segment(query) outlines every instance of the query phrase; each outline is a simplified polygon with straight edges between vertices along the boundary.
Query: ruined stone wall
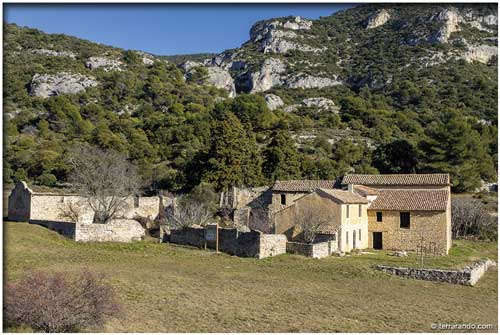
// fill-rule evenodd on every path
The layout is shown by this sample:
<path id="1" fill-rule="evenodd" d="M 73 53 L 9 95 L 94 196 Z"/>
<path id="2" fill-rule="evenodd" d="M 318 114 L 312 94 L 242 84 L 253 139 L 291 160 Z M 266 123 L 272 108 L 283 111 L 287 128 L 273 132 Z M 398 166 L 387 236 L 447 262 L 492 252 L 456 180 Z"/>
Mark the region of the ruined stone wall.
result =
<path id="1" fill-rule="evenodd" d="M 490 260 L 483 260 L 474 263 L 460 270 L 425 269 L 421 268 L 396 267 L 377 265 L 375 268 L 386 273 L 409 278 L 423 280 L 444 282 L 452 284 L 467 285 L 472 286 L 476 284 L 478 280 L 482 277 L 489 267 L 497 265 L 496 263 Z"/>
<path id="2" fill-rule="evenodd" d="M 15 186 L 8 198 L 8 219 L 12 221 L 26 222 L 30 220 L 31 198 L 32 191 L 30 190 L 25 182 L 18 182 Z"/>
<path id="3" fill-rule="evenodd" d="M 335 241 L 328 241 L 326 242 L 322 242 L 318 243 L 310 244 L 295 242 L 287 242 L 286 249 L 287 253 L 297 254 L 302 255 L 306 257 L 318 258 L 322 258 L 327 257 L 333 254 L 337 249 Z"/>
<path id="4" fill-rule="evenodd" d="M 40 225 L 54 231 L 58 232 L 58 233 L 72 239 L 76 238 L 75 237 L 75 223 L 70 222 L 56 221 L 45 221 L 43 220 L 39 221 L 35 220 L 31 220 L 30 223 Z"/>
<path id="5" fill-rule="evenodd" d="M 39 193 L 31 191 L 25 182 L 18 182 L 9 197 L 9 201 L 8 216 L 10 220 L 17 221 L 68 221 L 68 217 L 63 214 L 71 203 L 75 205 L 80 209 L 81 215 L 81 220 L 86 223 L 92 222 L 93 218 L 93 212 L 88 204 L 86 199 L 77 195 L 71 194 Z M 131 196 L 126 199 L 126 204 L 124 210 L 118 215 L 127 218 L 132 219 L 137 216 L 146 217 L 153 219 L 157 217 L 162 209 L 170 204 L 171 199 L 157 196 L 149 197 L 135 197 Z"/>
<path id="6" fill-rule="evenodd" d="M 88 242 L 129 242 L 141 240 L 145 235 L 145 230 L 138 221 L 127 219 L 116 219 L 104 224 L 91 223 L 85 224 L 76 224 L 75 237 L 75 241 Z"/>
<path id="7" fill-rule="evenodd" d="M 230 254 L 245 257 L 265 258 L 286 252 L 286 237 L 282 235 L 277 235 L 263 234 L 256 231 L 244 232 L 240 232 L 235 229 L 229 229 L 219 228 L 219 250 Z M 204 228 L 186 228 L 179 230 L 172 230 L 170 234 L 170 243 L 194 246 L 200 248 L 205 246 L 204 233 Z M 206 242 L 206 248 L 215 249 L 215 242 Z"/>
<path id="8" fill-rule="evenodd" d="M 435 246 L 437 254 L 447 254 L 450 246 L 450 240 L 451 232 L 449 228 L 449 223 L 446 212 L 414 211 L 410 212 L 410 229 L 400 228 L 400 211 L 380 211 L 383 217 L 381 222 L 376 221 L 376 211 L 368 210 L 369 247 L 373 246 L 372 232 L 382 232 L 382 243 L 383 249 L 392 250 L 399 250 L 416 251 L 421 241 L 422 235 L 424 238 L 424 243 L 429 247 Z"/>
<path id="9" fill-rule="evenodd" d="M 286 253 L 286 247 L 287 239 L 285 235 L 277 234 L 260 234 L 259 253 L 259 258 L 263 258 L 270 257 Z"/>

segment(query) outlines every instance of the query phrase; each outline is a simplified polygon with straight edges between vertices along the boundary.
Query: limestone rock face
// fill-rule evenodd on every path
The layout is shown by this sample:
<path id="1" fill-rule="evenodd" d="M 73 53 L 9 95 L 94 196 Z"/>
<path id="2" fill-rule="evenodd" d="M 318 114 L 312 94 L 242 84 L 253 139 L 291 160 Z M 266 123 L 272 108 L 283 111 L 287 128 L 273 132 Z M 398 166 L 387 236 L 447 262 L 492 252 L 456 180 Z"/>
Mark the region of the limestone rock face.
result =
<path id="1" fill-rule="evenodd" d="M 285 87 L 292 88 L 305 88 L 303 89 L 312 88 L 318 88 L 329 87 L 344 84 L 336 78 L 330 78 L 320 77 L 309 75 L 299 74 L 287 80 Z"/>
<path id="2" fill-rule="evenodd" d="M 284 28 L 295 30 L 307 30 L 311 29 L 312 23 L 312 21 L 305 19 L 301 18 L 300 16 L 296 16 L 292 21 L 286 21 L 283 25 Z"/>
<path id="3" fill-rule="evenodd" d="M 154 60 L 147 57 L 142 57 L 142 60 L 143 64 L 148 65 L 152 65 L 154 64 Z"/>
<path id="4" fill-rule="evenodd" d="M 65 94 L 75 94 L 84 90 L 88 87 L 98 86 L 98 82 L 93 77 L 89 77 L 79 74 L 72 74 L 63 72 L 54 75 L 46 74 L 35 74 L 30 83 L 29 91 L 30 95 L 45 98 Z"/>
<path id="5" fill-rule="evenodd" d="M 120 71 L 122 70 L 121 66 L 124 64 L 121 61 L 104 57 L 90 57 L 86 63 L 85 62 L 86 67 L 91 69 L 92 70 L 99 68 L 102 68 L 105 72 L 112 71 Z"/>
<path id="6" fill-rule="evenodd" d="M 498 56 L 498 47 L 489 45 L 473 45 L 468 47 L 468 49 L 462 57 L 468 62 L 478 61 L 482 63 L 487 64 L 493 56 Z"/>
<path id="7" fill-rule="evenodd" d="M 217 67 L 207 67 L 208 72 L 207 83 L 216 87 L 224 89 L 229 92 L 229 97 L 233 97 L 236 96 L 236 92 L 235 85 L 233 79 L 229 73 L 229 72 L 221 68 Z"/>
<path id="8" fill-rule="evenodd" d="M 68 58 L 76 59 L 76 55 L 72 52 L 68 51 L 57 51 L 46 49 L 35 49 L 31 50 L 32 55 L 33 54 L 44 55 L 58 57 L 70 57 Z"/>
<path id="9" fill-rule="evenodd" d="M 329 99 L 322 97 L 316 97 L 312 98 L 307 98 L 302 101 L 303 105 L 307 107 L 316 107 L 320 110 L 329 110 L 337 112 L 339 111 L 339 109 L 331 99 Z"/>
<path id="10" fill-rule="evenodd" d="M 236 83 L 240 91 L 251 93 L 266 91 L 275 86 L 281 85 L 283 82 L 282 73 L 286 70 L 286 66 L 280 59 L 274 58 L 267 58 L 263 63 L 260 70 L 254 72 L 248 71 L 239 76 Z"/>
<path id="11" fill-rule="evenodd" d="M 383 9 L 378 11 L 374 14 L 369 17 L 367 23 L 366 27 L 367 29 L 371 29 L 376 28 L 383 25 L 389 20 L 391 16 L 389 12 L 385 9 Z"/>
<path id="12" fill-rule="evenodd" d="M 204 64 L 197 62 L 188 60 L 178 66 L 183 69 L 185 72 L 189 72 L 191 70 L 196 67 L 202 66 Z"/>
<path id="13" fill-rule="evenodd" d="M 268 108 L 272 111 L 283 106 L 284 104 L 283 100 L 278 96 L 273 94 L 266 94 L 265 97 L 266 103 Z"/>
<path id="14" fill-rule="evenodd" d="M 234 81 L 229 72 L 222 67 L 212 66 L 206 66 L 202 63 L 191 61 L 186 61 L 180 65 L 186 74 L 185 76 L 187 77 L 196 70 L 197 67 L 205 67 L 207 70 L 207 76 L 205 80 L 206 84 L 215 86 L 215 87 L 223 89 L 229 92 L 229 97 L 233 97 L 236 96 L 236 91 Z"/>
<path id="15" fill-rule="evenodd" d="M 256 23 L 251 27 L 250 34 L 250 39 L 254 41 L 254 42 L 260 40 L 266 36 L 269 32 L 269 31 L 278 29 L 282 27 L 283 28 L 293 30 L 307 30 L 311 29 L 312 25 L 312 21 L 304 19 L 297 15 L 293 20 L 284 22 L 276 21 L 260 21 Z"/>
<path id="16" fill-rule="evenodd" d="M 259 52 L 267 53 L 271 52 L 276 53 L 285 53 L 290 50 L 298 50 L 306 52 L 317 52 L 323 50 L 300 44 L 291 40 L 297 37 L 297 34 L 292 30 L 311 29 L 312 21 L 301 19 L 300 17 L 296 17 L 293 21 L 288 21 L 284 23 L 279 21 L 265 22 L 258 22 L 251 28 L 250 35 L 253 42 L 258 43 Z"/>
<path id="17" fill-rule="evenodd" d="M 436 43 L 447 43 L 451 34 L 460 30 L 459 25 L 462 19 L 457 10 L 453 7 L 442 10 L 434 19 L 442 22 L 442 26 L 437 33 L 430 37 L 430 41 Z"/>

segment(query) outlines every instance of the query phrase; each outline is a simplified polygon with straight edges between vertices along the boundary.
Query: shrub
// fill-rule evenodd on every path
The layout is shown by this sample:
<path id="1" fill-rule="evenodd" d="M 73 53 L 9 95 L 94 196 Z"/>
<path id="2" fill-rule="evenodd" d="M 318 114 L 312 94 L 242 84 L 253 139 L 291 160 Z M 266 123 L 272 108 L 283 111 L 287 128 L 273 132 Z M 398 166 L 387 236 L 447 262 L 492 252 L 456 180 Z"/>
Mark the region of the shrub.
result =
<path id="1" fill-rule="evenodd" d="M 103 277 L 85 270 L 71 277 L 64 273 L 56 273 L 50 274 L 42 272 L 32 271 L 27 272 L 22 279 L 14 283 L 6 285 L 4 291 L 4 319 L 7 325 L 13 327 L 30 326 L 33 330 L 47 332 L 75 332 L 90 326 L 102 326 L 106 317 L 117 315 L 120 306 L 116 303 L 113 290 L 103 281 Z"/>
<path id="2" fill-rule="evenodd" d="M 38 180 L 39 184 L 46 186 L 54 186 L 57 182 L 57 177 L 52 174 L 48 173 L 44 173 L 38 177 Z"/>
<path id="3" fill-rule="evenodd" d="M 462 197 L 452 198 L 452 232 L 453 238 L 460 238 L 473 237 L 488 240 L 497 240 L 497 231 L 496 220 L 485 210 L 484 206 L 480 200 Z"/>

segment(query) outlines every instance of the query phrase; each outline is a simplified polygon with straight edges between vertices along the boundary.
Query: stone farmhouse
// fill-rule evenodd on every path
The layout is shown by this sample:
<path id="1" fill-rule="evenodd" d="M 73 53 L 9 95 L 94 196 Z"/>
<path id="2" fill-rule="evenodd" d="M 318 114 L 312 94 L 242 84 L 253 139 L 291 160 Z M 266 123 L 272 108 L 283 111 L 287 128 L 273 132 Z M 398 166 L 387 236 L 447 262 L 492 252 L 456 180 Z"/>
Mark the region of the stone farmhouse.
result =
<path id="1" fill-rule="evenodd" d="M 368 247 L 376 249 L 403 250 L 416 250 L 423 247 L 432 252 L 439 254 L 447 254 L 451 246 L 451 199 L 450 180 L 448 174 L 412 174 L 390 175 L 359 175 L 354 174 L 343 176 L 342 185 L 350 191 L 366 197 L 369 202 L 367 210 L 368 220 Z"/>
<path id="2" fill-rule="evenodd" d="M 267 232 L 286 235 L 289 241 L 300 240 L 300 230 L 297 226 L 297 218 L 303 216 L 308 209 L 315 208 L 329 218 L 329 224 L 323 226 L 317 237 L 317 242 L 330 241 L 330 251 L 348 252 L 354 249 L 372 248 L 377 249 L 414 251 L 424 248 L 429 252 L 446 255 L 451 245 L 451 195 L 449 174 L 421 174 L 369 175 L 347 174 L 338 185 L 334 180 L 298 180 L 278 181 L 270 188 L 258 188 L 250 189 L 232 188 L 221 203 L 233 208 L 235 223 L 257 229 L 262 226 Z"/>

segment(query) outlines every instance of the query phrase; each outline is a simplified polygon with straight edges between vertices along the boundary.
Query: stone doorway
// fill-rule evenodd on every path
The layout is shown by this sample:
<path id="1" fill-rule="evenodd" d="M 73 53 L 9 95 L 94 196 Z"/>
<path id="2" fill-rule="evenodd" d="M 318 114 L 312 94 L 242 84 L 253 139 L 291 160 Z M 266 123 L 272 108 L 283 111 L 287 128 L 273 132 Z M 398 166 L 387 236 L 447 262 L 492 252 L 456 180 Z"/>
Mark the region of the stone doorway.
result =
<path id="1" fill-rule="evenodd" d="M 383 239 L 382 232 L 373 232 L 373 249 L 381 250 L 383 248 L 383 244 L 382 243 Z"/>

